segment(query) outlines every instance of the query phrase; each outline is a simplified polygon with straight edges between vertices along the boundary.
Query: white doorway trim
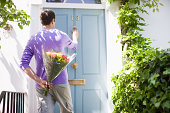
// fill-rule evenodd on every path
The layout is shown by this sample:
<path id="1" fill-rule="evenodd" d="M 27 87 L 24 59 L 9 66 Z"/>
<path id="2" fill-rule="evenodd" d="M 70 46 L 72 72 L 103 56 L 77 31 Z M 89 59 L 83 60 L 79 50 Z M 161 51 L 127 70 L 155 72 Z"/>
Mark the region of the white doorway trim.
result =
<path id="1" fill-rule="evenodd" d="M 46 0 L 42 0 L 42 7 L 45 8 L 72 8 L 87 9 L 105 9 L 105 4 L 104 3 L 100 4 L 91 4 L 77 3 L 58 3 L 50 2 L 46 2 Z"/>

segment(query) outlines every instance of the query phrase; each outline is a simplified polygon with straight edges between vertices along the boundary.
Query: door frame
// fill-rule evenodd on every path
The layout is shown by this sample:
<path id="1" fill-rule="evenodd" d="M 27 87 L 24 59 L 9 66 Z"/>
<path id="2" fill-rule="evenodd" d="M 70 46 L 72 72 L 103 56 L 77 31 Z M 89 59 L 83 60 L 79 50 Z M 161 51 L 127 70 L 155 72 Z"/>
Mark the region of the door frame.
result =
<path id="1" fill-rule="evenodd" d="M 46 0 L 38 0 L 36 1 L 31 1 L 30 4 L 31 8 L 33 7 L 39 10 L 37 11 L 31 11 L 31 15 L 34 17 L 36 15 L 36 21 L 35 19 L 30 23 L 34 23 L 30 25 L 30 36 L 36 32 L 40 31 L 42 28 L 40 24 L 33 24 L 36 23 L 40 23 L 39 16 L 39 15 L 36 14 L 39 13 L 40 14 L 44 7 L 45 8 L 71 8 L 76 9 L 74 8 L 83 9 L 103 9 L 105 12 L 105 18 L 106 40 L 106 49 L 107 57 L 106 61 L 107 65 L 107 82 L 108 100 L 108 113 L 112 113 L 112 104 L 111 100 L 112 94 L 112 90 L 111 90 L 114 85 L 113 84 L 111 81 L 112 74 L 117 72 L 121 69 L 122 65 L 122 54 L 121 49 L 122 51 L 121 44 L 116 42 L 117 38 L 117 35 L 121 34 L 120 25 L 119 25 L 117 20 L 119 8 L 119 3 L 118 1 L 113 3 L 110 5 L 102 1 L 102 4 L 88 4 L 64 3 L 47 3 Z M 33 32 L 31 29 L 34 29 L 36 27 L 37 29 Z"/>

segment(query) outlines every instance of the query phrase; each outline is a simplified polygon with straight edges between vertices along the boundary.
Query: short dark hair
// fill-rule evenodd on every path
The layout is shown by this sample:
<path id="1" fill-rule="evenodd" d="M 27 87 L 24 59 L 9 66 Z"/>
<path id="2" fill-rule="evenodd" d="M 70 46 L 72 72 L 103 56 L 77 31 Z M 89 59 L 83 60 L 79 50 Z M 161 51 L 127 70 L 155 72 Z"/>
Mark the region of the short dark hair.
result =
<path id="1" fill-rule="evenodd" d="M 47 10 L 43 10 L 40 15 L 40 20 L 43 26 L 44 25 L 48 25 L 53 21 L 51 20 L 55 19 L 55 14 L 52 10 L 48 9 L 45 9 Z"/>

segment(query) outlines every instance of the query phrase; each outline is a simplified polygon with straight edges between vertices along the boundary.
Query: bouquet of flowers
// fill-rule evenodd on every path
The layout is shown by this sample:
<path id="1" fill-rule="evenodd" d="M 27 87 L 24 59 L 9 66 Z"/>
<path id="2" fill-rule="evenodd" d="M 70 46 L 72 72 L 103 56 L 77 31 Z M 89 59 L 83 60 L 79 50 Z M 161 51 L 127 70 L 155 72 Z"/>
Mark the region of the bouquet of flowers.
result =
<path id="1" fill-rule="evenodd" d="M 43 62 L 45 67 L 47 78 L 47 82 L 52 82 L 65 68 L 75 57 L 76 56 L 75 52 L 72 56 L 69 56 L 69 57 L 65 55 L 60 52 L 50 51 L 46 52 L 43 48 L 42 52 L 43 58 Z M 48 85 L 44 93 L 45 96 L 48 96 L 49 87 Z"/>

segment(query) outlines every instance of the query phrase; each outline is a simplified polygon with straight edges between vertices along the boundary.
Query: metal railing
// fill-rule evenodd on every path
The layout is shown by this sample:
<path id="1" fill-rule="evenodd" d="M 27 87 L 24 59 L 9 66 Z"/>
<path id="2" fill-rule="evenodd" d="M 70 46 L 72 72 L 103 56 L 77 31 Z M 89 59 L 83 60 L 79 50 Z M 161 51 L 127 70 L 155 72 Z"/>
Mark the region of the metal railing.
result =
<path id="1" fill-rule="evenodd" d="M 24 113 L 24 98 L 26 93 L 18 92 L 2 91 L 0 97 L 0 104 L 2 108 L 0 108 L 1 112 L 4 113 Z"/>

